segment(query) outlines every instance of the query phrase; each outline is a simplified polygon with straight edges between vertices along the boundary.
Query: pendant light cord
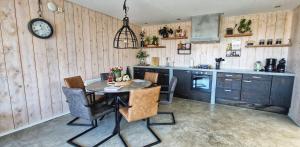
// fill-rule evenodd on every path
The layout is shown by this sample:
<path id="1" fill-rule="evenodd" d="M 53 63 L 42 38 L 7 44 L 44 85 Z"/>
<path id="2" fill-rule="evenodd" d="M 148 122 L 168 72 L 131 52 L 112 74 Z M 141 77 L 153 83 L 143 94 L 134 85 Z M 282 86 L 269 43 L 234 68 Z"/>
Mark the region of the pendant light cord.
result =
<path id="1" fill-rule="evenodd" d="M 128 0 L 125 0 L 123 5 L 123 9 L 125 12 L 125 17 L 127 17 L 127 13 L 129 9 L 126 5 L 126 1 Z"/>
<path id="2" fill-rule="evenodd" d="M 39 17 L 42 17 L 41 2 L 41 0 L 38 0 L 38 7 L 39 5 L 38 9 L 38 13 Z"/>

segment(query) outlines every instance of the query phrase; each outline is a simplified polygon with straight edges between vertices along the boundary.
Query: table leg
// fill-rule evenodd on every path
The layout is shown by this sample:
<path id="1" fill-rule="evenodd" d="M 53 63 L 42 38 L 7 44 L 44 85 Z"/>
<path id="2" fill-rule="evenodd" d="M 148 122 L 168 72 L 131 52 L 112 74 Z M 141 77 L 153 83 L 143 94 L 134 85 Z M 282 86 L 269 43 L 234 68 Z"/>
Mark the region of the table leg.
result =
<path id="1" fill-rule="evenodd" d="M 120 103 L 118 97 L 120 96 L 116 96 L 114 97 L 115 101 L 115 127 L 113 132 L 116 134 L 120 133 L 120 124 L 122 117 L 119 112 L 119 105 Z"/>

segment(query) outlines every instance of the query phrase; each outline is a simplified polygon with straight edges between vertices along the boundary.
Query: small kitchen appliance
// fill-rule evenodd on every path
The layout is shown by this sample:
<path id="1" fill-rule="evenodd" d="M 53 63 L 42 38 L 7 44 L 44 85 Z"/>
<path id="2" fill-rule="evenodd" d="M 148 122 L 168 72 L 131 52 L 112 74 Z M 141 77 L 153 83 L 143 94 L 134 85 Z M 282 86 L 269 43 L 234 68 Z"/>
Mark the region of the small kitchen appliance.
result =
<path id="1" fill-rule="evenodd" d="M 263 69 L 262 62 L 261 61 L 257 61 L 256 63 L 255 61 L 254 67 L 254 71 L 261 71 Z"/>
<path id="2" fill-rule="evenodd" d="M 265 71 L 268 72 L 275 72 L 276 71 L 276 67 L 277 59 L 271 58 L 267 58 L 266 60 Z"/>
<path id="3" fill-rule="evenodd" d="M 279 64 L 277 66 L 277 72 L 285 72 L 285 67 L 286 61 L 283 57 L 279 62 Z"/>
<path id="4" fill-rule="evenodd" d="M 215 59 L 216 63 L 216 69 L 220 69 L 221 62 L 226 60 L 222 58 L 217 58 Z"/>

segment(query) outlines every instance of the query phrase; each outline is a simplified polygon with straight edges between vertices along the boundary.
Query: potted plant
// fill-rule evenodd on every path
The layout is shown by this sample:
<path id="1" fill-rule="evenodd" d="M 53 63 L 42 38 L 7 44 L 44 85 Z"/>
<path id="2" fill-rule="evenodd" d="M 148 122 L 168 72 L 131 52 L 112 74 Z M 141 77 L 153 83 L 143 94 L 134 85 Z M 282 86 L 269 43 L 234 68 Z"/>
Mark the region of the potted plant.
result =
<path id="1" fill-rule="evenodd" d="M 148 35 L 145 39 L 145 46 L 152 44 L 152 38 L 149 36 Z"/>
<path id="2" fill-rule="evenodd" d="M 154 45 L 158 46 L 159 45 L 158 40 L 160 39 L 156 36 L 153 36 L 152 39 L 152 45 Z"/>
<path id="3" fill-rule="evenodd" d="M 146 59 L 149 55 L 145 52 L 147 51 L 143 51 L 141 50 L 137 53 L 136 58 L 139 59 L 140 64 L 139 62 L 140 65 L 145 65 L 145 57 Z"/>
<path id="4" fill-rule="evenodd" d="M 159 30 L 159 35 L 160 35 L 164 38 L 168 38 L 170 33 L 171 36 L 173 34 L 173 30 L 171 28 L 167 28 L 167 26 L 163 27 L 163 28 Z"/>
<path id="5" fill-rule="evenodd" d="M 121 74 L 123 70 L 123 67 L 119 66 L 115 66 L 117 67 L 112 67 L 110 70 L 112 74 L 113 74 L 115 79 L 121 77 Z"/>

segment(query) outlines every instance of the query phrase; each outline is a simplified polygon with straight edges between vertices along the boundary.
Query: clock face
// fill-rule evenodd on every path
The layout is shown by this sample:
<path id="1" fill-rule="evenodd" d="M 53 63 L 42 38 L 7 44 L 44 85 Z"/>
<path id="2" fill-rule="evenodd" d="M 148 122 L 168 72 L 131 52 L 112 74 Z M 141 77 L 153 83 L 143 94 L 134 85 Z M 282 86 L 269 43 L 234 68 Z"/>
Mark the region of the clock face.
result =
<path id="1" fill-rule="evenodd" d="M 28 25 L 29 31 L 35 36 L 42 39 L 50 38 L 51 37 L 53 33 L 53 29 L 50 23 L 45 20 L 40 18 L 36 18 L 36 19 L 31 20 Z"/>

